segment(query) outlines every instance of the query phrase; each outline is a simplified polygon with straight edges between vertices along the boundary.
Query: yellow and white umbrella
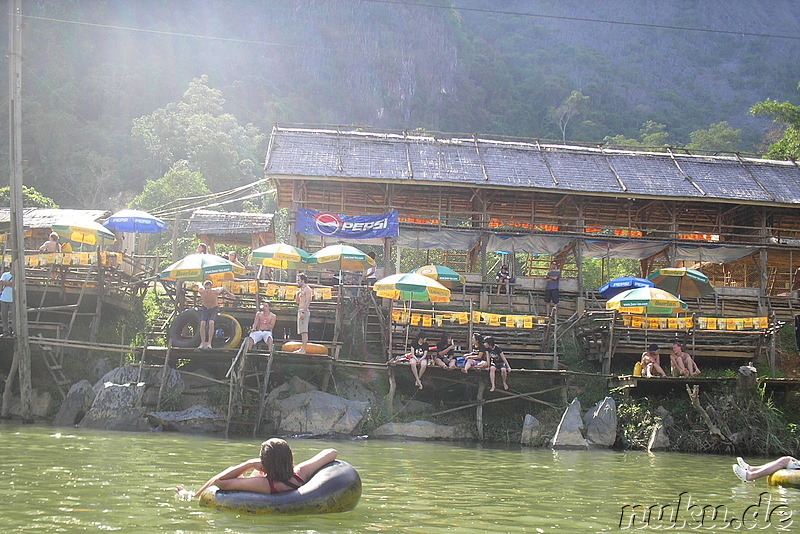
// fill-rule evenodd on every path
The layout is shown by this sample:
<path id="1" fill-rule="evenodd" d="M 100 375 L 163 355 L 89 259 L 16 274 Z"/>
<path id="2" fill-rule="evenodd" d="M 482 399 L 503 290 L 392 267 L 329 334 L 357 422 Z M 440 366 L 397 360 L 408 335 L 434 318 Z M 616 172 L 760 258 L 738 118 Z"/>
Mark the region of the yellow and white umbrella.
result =
<path id="1" fill-rule="evenodd" d="M 380 297 L 406 301 L 418 301 L 438 303 L 450 302 L 450 290 L 432 278 L 416 273 L 401 273 L 386 277 L 376 282 L 373 286 L 373 290 Z"/>

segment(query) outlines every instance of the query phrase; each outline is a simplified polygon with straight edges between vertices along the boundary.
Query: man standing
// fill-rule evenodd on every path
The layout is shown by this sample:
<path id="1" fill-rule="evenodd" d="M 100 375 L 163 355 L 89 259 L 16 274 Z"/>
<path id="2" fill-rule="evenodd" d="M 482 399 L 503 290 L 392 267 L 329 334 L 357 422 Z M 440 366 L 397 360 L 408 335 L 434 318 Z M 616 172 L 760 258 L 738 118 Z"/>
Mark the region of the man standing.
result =
<path id="1" fill-rule="evenodd" d="M 213 338 L 215 321 L 219 311 L 219 296 L 223 294 L 232 298 L 236 298 L 233 294 L 222 287 L 214 288 L 211 280 L 206 280 L 199 290 L 202 305 L 200 309 L 201 315 L 200 330 L 201 340 L 200 349 L 212 349 L 211 342 Z"/>
<path id="2" fill-rule="evenodd" d="M 547 273 L 546 278 L 545 299 L 547 316 L 550 317 L 554 306 L 555 308 L 559 302 L 559 284 L 561 273 L 558 263 L 556 261 L 552 261 L 550 265 L 550 271 Z"/>
<path id="3" fill-rule="evenodd" d="M 299 289 L 295 298 L 298 306 L 297 319 L 297 329 L 298 333 L 301 337 L 301 347 L 294 352 L 305 354 L 308 341 L 308 334 L 310 318 L 310 305 L 312 298 L 312 293 L 311 289 L 307 284 L 307 277 L 305 273 L 299 273 L 296 278 Z"/>
<path id="4" fill-rule="evenodd" d="M 9 337 L 13 335 L 14 327 L 13 323 L 14 317 L 13 290 L 12 272 L 7 270 L 0 278 L 0 287 L 2 287 L 2 292 L 0 292 L 0 315 L 3 325 L 3 337 Z"/>
<path id="5" fill-rule="evenodd" d="M 260 306 L 260 310 L 256 313 L 250 334 L 245 342 L 246 346 L 245 351 L 248 351 L 257 343 L 262 340 L 266 342 L 269 352 L 272 353 L 273 349 L 273 332 L 277 317 L 275 313 L 271 312 L 269 302 L 263 301 Z"/>

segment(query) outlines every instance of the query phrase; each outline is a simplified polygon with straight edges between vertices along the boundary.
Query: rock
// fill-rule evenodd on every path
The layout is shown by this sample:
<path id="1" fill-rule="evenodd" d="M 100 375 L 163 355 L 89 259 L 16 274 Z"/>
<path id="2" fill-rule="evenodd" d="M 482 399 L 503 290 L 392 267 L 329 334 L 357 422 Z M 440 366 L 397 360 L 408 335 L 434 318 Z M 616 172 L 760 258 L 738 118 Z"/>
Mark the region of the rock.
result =
<path id="1" fill-rule="evenodd" d="M 297 394 L 271 404 L 270 415 L 282 432 L 318 435 L 337 433 L 351 435 L 357 434 L 369 407 L 368 403 L 348 400 L 320 391 L 311 391 Z"/>
<path id="2" fill-rule="evenodd" d="M 146 431 L 151 429 L 145 416 L 145 410 L 141 405 L 145 387 L 145 383 L 125 384 L 116 384 L 107 382 L 97 395 L 90 409 L 79 424 L 80 428 L 89 428 L 109 430 Z"/>
<path id="3" fill-rule="evenodd" d="M 372 436 L 377 438 L 396 437 L 410 438 L 422 440 L 450 440 L 463 439 L 467 436 L 456 427 L 452 426 L 440 425 L 427 421 L 416 421 L 408 423 L 388 423 L 379 427 L 373 431 Z"/>
<path id="4" fill-rule="evenodd" d="M 565 411 L 550 444 L 552 449 L 565 448 L 576 448 L 587 449 L 589 444 L 582 434 L 583 422 L 580 415 L 581 407 L 579 400 L 575 398 Z"/>
<path id="5" fill-rule="evenodd" d="M 96 361 L 93 369 L 92 376 L 94 380 L 98 380 L 105 376 L 109 372 L 114 369 L 109 359 L 105 358 L 101 358 Z"/>
<path id="6" fill-rule="evenodd" d="M 529 446 L 535 443 L 540 437 L 540 422 L 532 414 L 526 414 L 524 419 L 521 438 L 521 444 L 524 445 Z"/>
<path id="7" fill-rule="evenodd" d="M 152 426 L 159 426 L 166 431 L 174 431 L 186 433 L 196 433 L 209 434 L 218 433 L 224 431 L 226 425 L 225 418 L 209 408 L 200 405 L 196 405 L 182 411 L 156 412 L 150 412 L 146 415 Z"/>
<path id="8" fill-rule="evenodd" d="M 337 384 L 336 391 L 337 395 L 345 399 L 368 403 L 371 405 L 378 405 L 378 395 L 367 387 L 362 381 L 350 379 Z"/>
<path id="9" fill-rule="evenodd" d="M 53 402 L 52 395 L 47 391 L 34 388 L 31 391 L 31 398 L 30 417 L 38 419 L 45 418 L 52 414 Z M 21 401 L 18 393 L 12 397 L 8 413 L 10 416 L 21 417 Z"/>
<path id="10" fill-rule="evenodd" d="M 586 438 L 592 445 L 602 447 L 612 447 L 616 441 L 617 431 L 617 418 L 615 401 L 610 397 L 605 397 L 602 401 L 598 402 L 594 407 L 585 414 L 584 419 L 586 430 Z"/>
<path id="11" fill-rule="evenodd" d="M 52 423 L 55 426 L 73 426 L 80 422 L 91 407 L 96 395 L 90 382 L 86 380 L 81 381 L 72 385 Z"/>
<path id="12" fill-rule="evenodd" d="M 296 394 L 309 392 L 318 390 L 313 385 L 303 380 L 296 376 L 271 391 L 267 397 L 267 403 L 271 404 L 290 397 L 291 396 Z"/>
<path id="13" fill-rule="evenodd" d="M 670 445 L 670 441 L 665 430 L 663 425 L 659 423 L 655 425 L 651 433 L 647 448 L 648 451 L 667 449 Z"/>
<path id="14" fill-rule="evenodd" d="M 655 411 L 656 415 L 661 418 L 661 420 L 665 427 L 670 427 L 674 425 L 674 419 L 668 410 L 662 406 L 658 406 Z"/>
<path id="15" fill-rule="evenodd" d="M 138 365 L 127 365 L 112 370 L 105 374 L 102 379 L 95 384 L 94 389 L 97 394 L 108 383 L 120 384 L 143 383 L 145 387 L 141 405 L 157 405 L 162 379 L 165 367 L 144 367 L 140 370 Z M 162 399 L 169 398 L 179 398 L 185 388 L 181 373 L 170 366 L 167 370 L 168 376 L 162 394 Z"/>
<path id="16" fill-rule="evenodd" d="M 432 404 L 412 399 L 401 406 L 397 414 L 401 413 L 406 415 L 411 414 L 419 414 L 423 415 L 432 413 L 435 411 L 435 407 Z"/>

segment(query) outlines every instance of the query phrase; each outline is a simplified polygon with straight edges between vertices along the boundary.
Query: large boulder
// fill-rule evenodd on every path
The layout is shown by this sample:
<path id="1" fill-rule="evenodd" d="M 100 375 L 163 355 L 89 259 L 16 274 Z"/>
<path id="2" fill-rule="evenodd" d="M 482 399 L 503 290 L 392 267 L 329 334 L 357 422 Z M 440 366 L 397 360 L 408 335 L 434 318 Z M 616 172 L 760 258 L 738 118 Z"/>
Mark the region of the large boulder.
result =
<path id="1" fill-rule="evenodd" d="M 210 434 L 219 433 L 225 430 L 225 418 L 209 408 L 200 405 L 196 405 L 182 411 L 150 412 L 146 415 L 151 424 L 166 431 L 174 431 L 186 433 L 193 433 Z"/>
<path id="2" fill-rule="evenodd" d="M 142 399 L 144 395 L 145 383 L 115 384 L 107 381 L 97 395 L 90 409 L 80 423 L 79 427 L 108 430 L 147 431 L 150 427 L 145 415 L 145 410 L 142 406 Z"/>
<path id="3" fill-rule="evenodd" d="M 427 421 L 416 421 L 408 423 L 388 423 L 381 426 L 373 431 L 372 437 L 381 438 L 398 437 L 422 440 L 452 440 L 463 439 L 467 437 L 464 432 L 457 427 L 453 426 L 440 425 Z"/>
<path id="4" fill-rule="evenodd" d="M 304 393 L 318 390 L 313 385 L 294 375 L 290 380 L 271 390 L 267 397 L 267 404 L 273 404 L 297 394 Z"/>
<path id="5" fill-rule="evenodd" d="M 80 422 L 91 407 L 96 395 L 91 384 L 88 380 L 84 380 L 72 385 L 52 423 L 55 426 L 73 426 Z"/>
<path id="6" fill-rule="evenodd" d="M 532 414 L 525 414 L 521 436 L 521 444 L 528 446 L 532 445 L 540 438 L 540 422 Z"/>
<path id="7" fill-rule="evenodd" d="M 371 391 L 363 381 L 350 379 L 337 383 L 336 392 L 338 396 L 350 400 L 369 403 L 370 405 L 374 405 L 378 404 L 378 396 L 372 389 Z"/>
<path id="8" fill-rule="evenodd" d="M 320 391 L 310 391 L 297 394 L 270 404 L 270 416 L 282 432 L 317 435 L 336 434 L 357 434 L 369 407 L 368 402 L 351 401 Z"/>
<path id="9" fill-rule="evenodd" d="M 406 402 L 404 402 L 395 415 L 400 415 L 401 413 L 404 417 L 413 414 L 425 415 L 434 413 L 435 408 L 432 404 L 412 399 Z"/>
<path id="10" fill-rule="evenodd" d="M 97 394 L 108 383 L 120 384 L 141 383 L 145 385 L 142 404 L 147 405 L 157 405 L 159 392 L 166 398 L 178 398 L 186 388 L 180 372 L 170 367 L 166 368 L 167 378 L 163 392 L 161 388 L 162 378 L 164 374 L 164 367 L 140 367 L 136 365 L 128 365 L 111 370 L 107 373 L 95 384 L 94 389 Z"/>
<path id="11" fill-rule="evenodd" d="M 581 406 L 579 401 L 576 397 L 565 411 L 554 435 L 551 441 L 551 448 L 556 449 L 562 448 L 567 449 L 587 449 L 589 445 L 588 441 L 582 436 L 583 422 L 581 415 Z"/>
<path id="12" fill-rule="evenodd" d="M 39 419 L 51 416 L 54 409 L 54 402 L 53 397 L 49 391 L 31 388 L 31 404 L 29 416 L 35 419 Z M 21 417 L 21 400 L 19 394 L 12 396 L 8 412 L 10 416 Z"/>
<path id="13" fill-rule="evenodd" d="M 660 423 L 655 425 L 651 433 L 647 448 L 648 451 L 659 450 L 663 450 L 669 448 L 670 442 L 665 429 L 663 425 Z"/>
<path id="14" fill-rule="evenodd" d="M 584 419 L 586 430 L 586 438 L 593 446 L 604 447 L 612 447 L 616 441 L 617 431 L 617 417 L 615 401 L 610 397 L 606 397 L 585 414 Z"/>

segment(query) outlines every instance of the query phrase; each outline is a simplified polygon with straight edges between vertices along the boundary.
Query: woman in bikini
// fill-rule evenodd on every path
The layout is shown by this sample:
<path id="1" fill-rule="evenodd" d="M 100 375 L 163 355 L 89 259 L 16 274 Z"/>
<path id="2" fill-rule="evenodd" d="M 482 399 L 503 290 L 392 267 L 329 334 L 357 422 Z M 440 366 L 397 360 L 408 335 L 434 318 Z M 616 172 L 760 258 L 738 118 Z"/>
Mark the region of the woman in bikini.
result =
<path id="1" fill-rule="evenodd" d="M 197 497 L 210 486 L 215 485 L 222 490 L 245 491 L 266 494 L 284 493 L 297 489 L 304 484 L 321 468 L 336 459 L 338 452 L 334 449 L 325 449 L 310 459 L 294 467 L 292 450 L 284 439 L 272 438 L 262 443 L 260 458 L 251 459 L 226 469 L 213 477 L 191 496 Z M 178 496 L 185 496 L 190 493 L 179 485 L 175 491 Z M 249 471 L 253 472 L 246 476 Z"/>

